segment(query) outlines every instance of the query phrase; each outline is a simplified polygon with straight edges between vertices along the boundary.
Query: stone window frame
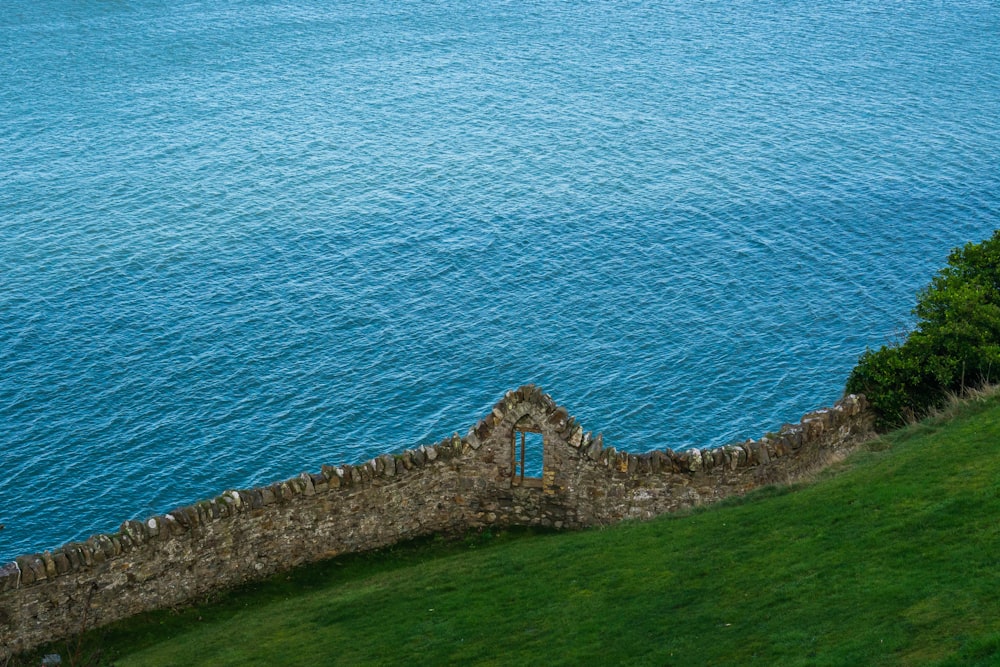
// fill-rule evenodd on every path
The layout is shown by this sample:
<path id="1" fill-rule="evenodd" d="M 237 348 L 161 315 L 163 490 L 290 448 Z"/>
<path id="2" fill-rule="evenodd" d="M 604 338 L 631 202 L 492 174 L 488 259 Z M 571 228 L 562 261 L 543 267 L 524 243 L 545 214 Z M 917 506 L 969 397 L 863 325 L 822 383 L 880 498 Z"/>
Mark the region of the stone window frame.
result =
<path id="1" fill-rule="evenodd" d="M 545 457 L 546 437 L 542 429 L 534 424 L 533 420 L 525 414 L 513 427 L 511 433 L 511 485 L 529 488 L 541 488 L 545 469 Z M 526 476 L 524 471 L 526 456 L 525 435 L 529 433 L 536 433 L 542 436 L 542 476 L 538 477 Z M 520 434 L 520 450 L 518 446 L 518 434 Z"/>

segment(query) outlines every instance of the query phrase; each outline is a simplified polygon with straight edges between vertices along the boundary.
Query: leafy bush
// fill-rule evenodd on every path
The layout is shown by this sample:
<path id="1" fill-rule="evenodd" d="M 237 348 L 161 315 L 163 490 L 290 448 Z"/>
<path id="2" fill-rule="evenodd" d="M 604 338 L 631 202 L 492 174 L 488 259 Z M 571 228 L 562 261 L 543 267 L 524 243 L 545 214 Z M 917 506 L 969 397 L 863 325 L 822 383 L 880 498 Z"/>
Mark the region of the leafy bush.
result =
<path id="1" fill-rule="evenodd" d="M 1000 229 L 992 237 L 978 244 L 970 243 L 951 252 L 947 264 L 919 294 L 914 313 L 920 320 L 903 342 L 864 352 L 847 380 L 846 392 L 866 394 L 876 414 L 877 426 L 883 429 L 895 427 L 910 419 L 922 416 L 930 409 L 941 404 L 949 392 L 959 393 L 1000 379 Z"/>

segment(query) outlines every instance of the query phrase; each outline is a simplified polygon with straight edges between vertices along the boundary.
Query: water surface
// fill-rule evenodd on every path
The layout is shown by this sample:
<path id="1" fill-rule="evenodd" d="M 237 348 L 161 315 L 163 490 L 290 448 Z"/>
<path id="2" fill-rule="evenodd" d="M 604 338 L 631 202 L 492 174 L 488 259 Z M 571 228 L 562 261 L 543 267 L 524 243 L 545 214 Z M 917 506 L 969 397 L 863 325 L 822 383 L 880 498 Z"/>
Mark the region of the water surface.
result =
<path id="1" fill-rule="evenodd" d="M 10 6 L 0 17 L 0 519 L 0 559 L 47 548 L 217 493 L 464 433 L 507 389 L 533 381 L 614 446 L 631 450 L 718 444 L 756 435 L 837 399 L 858 354 L 906 329 L 915 293 L 942 266 L 950 247 L 990 235 L 1000 212 L 1000 8 L 989 2 L 556 2 L 325 2 L 301 0 L 87 2 L 51 0 Z"/>

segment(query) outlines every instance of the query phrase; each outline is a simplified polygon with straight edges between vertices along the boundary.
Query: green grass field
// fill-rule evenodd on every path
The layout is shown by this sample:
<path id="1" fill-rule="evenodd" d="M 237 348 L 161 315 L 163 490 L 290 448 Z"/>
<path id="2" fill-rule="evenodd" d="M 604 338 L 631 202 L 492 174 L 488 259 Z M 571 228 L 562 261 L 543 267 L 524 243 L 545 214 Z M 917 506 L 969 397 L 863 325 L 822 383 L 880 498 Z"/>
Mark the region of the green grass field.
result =
<path id="1" fill-rule="evenodd" d="M 480 664 L 485 665 L 1000 665 L 1000 399 L 994 396 L 952 408 L 951 413 L 891 434 L 808 485 L 767 488 L 745 497 L 690 513 L 577 533 L 545 534 L 523 532 L 476 536 L 456 541 L 430 540 L 378 553 L 328 561 L 226 595 L 208 606 L 145 615 L 88 637 L 78 653 L 84 658 L 100 647 L 102 661 L 121 666 L 186 665 Z M 75 646 L 57 645 L 65 665 Z"/>

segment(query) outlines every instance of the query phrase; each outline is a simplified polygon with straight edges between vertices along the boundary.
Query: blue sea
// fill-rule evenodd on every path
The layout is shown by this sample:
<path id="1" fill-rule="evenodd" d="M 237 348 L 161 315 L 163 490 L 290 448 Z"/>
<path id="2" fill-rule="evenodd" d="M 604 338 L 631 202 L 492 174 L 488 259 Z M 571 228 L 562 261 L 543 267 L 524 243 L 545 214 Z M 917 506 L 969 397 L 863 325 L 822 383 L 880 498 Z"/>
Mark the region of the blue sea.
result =
<path id="1" fill-rule="evenodd" d="M 860 352 L 906 334 L 916 296 L 956 246 L 988 237 L 1000 222 L 1000 6 L 991 1 L 781 0 L 567 2 L 443 0 L 7 0 L 0 11 L 0 518 L 0 559 L 45 549 L 219 493 L 464 434 L 508 388 L 537 383 L 607 443 L 633 451 L 715 445 L 755 436 L 837 399 Z"/>

